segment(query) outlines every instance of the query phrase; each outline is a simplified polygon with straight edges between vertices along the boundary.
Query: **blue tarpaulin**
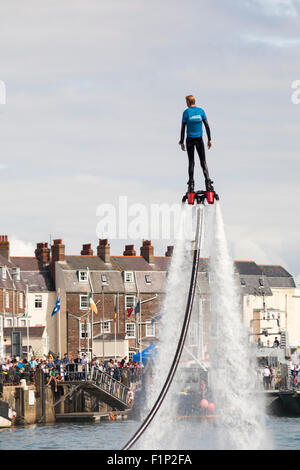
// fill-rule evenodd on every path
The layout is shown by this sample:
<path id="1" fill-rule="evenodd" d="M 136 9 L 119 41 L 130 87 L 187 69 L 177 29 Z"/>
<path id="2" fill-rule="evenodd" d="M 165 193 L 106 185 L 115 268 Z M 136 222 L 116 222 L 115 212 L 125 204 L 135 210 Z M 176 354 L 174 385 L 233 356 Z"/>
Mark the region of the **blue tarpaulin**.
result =
<path id="1" fill-rule="evenodd" d="M 133 362 L 138 362 L 138 364 L 141 360 L 144 366 L 148 358 L 157 354 L 157 351 L 154 344 L 152 344 L 150 345 L 140 353 L 135 354 L 133 357 Z"/>

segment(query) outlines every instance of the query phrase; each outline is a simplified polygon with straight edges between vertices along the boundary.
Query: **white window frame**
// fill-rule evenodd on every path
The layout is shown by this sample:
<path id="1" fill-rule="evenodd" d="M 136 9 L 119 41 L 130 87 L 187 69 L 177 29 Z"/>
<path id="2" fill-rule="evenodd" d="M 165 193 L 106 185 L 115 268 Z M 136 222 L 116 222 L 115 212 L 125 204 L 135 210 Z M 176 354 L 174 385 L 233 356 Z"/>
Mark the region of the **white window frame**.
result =
<path id="1" fill-rule="evenodd" d="M 9 293 L 7 290 L 5 293 L 5 308 L 6 308 L 8 309 L 10 305 Z"/>
<path id="2" fill-rule="evenodd" d="M 83 283 L 87 283 L 88 281 L 88 272 L 85 270 L 79 270 L 78 273 L 78 278 L 79 282 Z"/>
<path id="3" fill-rule="evenodd" d="M 86 322 L 80 322 L 79 335 L 81 340 L 82 339 L 91 339 L 91 324 L 90 322 L 84 323 Z M 87 334 L 85 337 L 85 324 L 87 328 Z"/>
<path id="4" fill-rule="evenodd" d="M 194 347 L 192 346 L 197 346 L 198 328 L 198 326 L 196 322 L 192 322 L 190 325 L 188 338 L 188 342 L 189 346 Z"/>
<path id="5" fill-rule="evenodd" d="M 30 320 L 27 318 L 19 318 L 18 321 L 18 326 L 23 327 L 29 326 L 30 324 Z M 24 323 L 26 324 L 21 324 Z"/>
<path id="6" fill-rule="evenodd" d="M 133 271 L 124 271 L 124 282 L 127 283 L 134 283 L 134 275 Z"/>
<path id="7" fill-rule="evenodd" d="M 100 325 L 101 333 L 107 334 L 105 333 L 111 333 L 111 321 L 106 321 L 102 322 L 101 320 Z M 104 325 L 104 329 L 103 327 Z M 106 328 L 107 327 L 109 328 Z"/>
<path id="8" fill-rule="evenodd" d="M 136 351 L 131 351 L 131 349 L 128 353 L 128 358 L 130 362 L 130 360 L 133 361 L 133 357 L 136 353 Z"/>
<path id="9" fill-rule="evenodd" d="M 125 310 L 127 310 L 129 308 L 134 308 L 135 306 L 135 296 L 133 295 L 125 295 Z M 128 300 L 130 299 L 134 299 L 133 300 L 131 305 L 131 301 Z"/>
<path id="10" fill-rule="evenodd" d="M 34 308 L 37 309 L 42 309 L 43 305 L 43 296 L 40 294 L 35 294 L 34 301 Z M 37 303 L 39 303 L 41 304 L 37 306 Z"/>
<path id="11" fill-rule="evenodd" d="M 108 285 L 107 275 L 105 274 L 101 274 L 101 279 L 102 285 Z"/>
<path id="12" fill-rule="evenodd" d="M 151 284 L 151 275 L 150 274 L 146 274 L 145 276 L 145 280 L 146 284 Z"/>
<path id="13" fill-rule="evenodd" d="M 20 280 L 20 268 L 18 267 L 13 267 L 12 270 L 13 277 L 17 280 Z"/>
<path id="14" fill-rule="evenodd" d="M 129 339 L 136 338 L 136 324 L 133 322 L 126 322 L 125 324 L 126 338 Z M 133 327 L 133 331 L 134 330 L 132 334 L 128 334 L 129 330 L 128 326 Z"/>
<path id="15" fill-rule="evenodd" d="M 89 308 L 89 296 L 87 295 L 80 295 L 80 310 L 88 310 Z M 87 299 L 87 305 L 85 306 L 83 306 L 83 298 Z"/>
<path id="16" fill-rule="evenodd" d="M 4 327 L 13 327 L 13 318 L 11 317 L 4 317 Z M 7 324 L 10 323 L 12 324 Z"/>
<path id="17" fill-rule="evenodd" d="M 146 326 L 145 329 L 145 336 L 148 337 L 155 337 L 155 323 L 153 322 L 154 323 L 148 322 L 146 322 L 145 325 Z M 148 327 L 150 327 L 150 331 L 153 331 L 149 333 L 151 334 L 149 334 Z"/>
<path id="18" fill-rule="evenodd" d="M 18 305 L 20 309 L 23 309 L 24 307 L 23 294 L 24 293 L 20 292 L 18 294 Z"/>

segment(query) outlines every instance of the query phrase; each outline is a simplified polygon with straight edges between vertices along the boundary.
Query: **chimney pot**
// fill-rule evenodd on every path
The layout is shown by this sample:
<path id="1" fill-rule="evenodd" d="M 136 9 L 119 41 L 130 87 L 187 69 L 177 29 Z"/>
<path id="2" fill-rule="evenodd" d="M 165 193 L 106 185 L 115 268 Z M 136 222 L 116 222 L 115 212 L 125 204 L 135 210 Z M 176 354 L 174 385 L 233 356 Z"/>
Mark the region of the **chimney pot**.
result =
<path id="1" fill-rule="evenodd" d="M 91 256 L 93 255 L 93 251 L 91 247 L 91 244 L 83 244 L 83 247 L 81 251 L 81 255 L 87 255 Z"/>
<path id="2" fill-rule="evenodd" d="M 37 243 L 37 247 L 35 251 L 35 254 L 36 258 L 44 264 L 49 264 L 50 262 L 50 248 L 48 248 L 48 243 L 39 242 L 41 243 Z"/>
<path id="3" fill-rule="evenodd" d="M 1 235 L 0 238 L 0 255 L 1 255 L 9 261 L 10 259 L 10 243 L 9 243 L 7 235 Z"/>
<path id="4" fill-rule="evenodd" d="M 136 252 L 134 248 L 134 245 L 125 245 L 125 251 L 123 252 L 123 256 L 136 256 Z"/>
<path id="5" fill-rule="evenodd" d="M 166 257 L 171 257 L 173 254 L 174 246 L 167 246 L 167 252 L 165 254 Z"/>

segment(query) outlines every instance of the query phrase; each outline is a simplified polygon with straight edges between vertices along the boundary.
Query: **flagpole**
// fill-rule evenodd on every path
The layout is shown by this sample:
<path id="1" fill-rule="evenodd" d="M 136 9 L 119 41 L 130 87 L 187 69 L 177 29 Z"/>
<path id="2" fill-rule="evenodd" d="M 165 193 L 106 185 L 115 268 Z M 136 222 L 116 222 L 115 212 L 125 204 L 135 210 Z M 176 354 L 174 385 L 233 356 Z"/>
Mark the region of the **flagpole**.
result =
<path id="1" fill-rule="evenodd" d="M 59 356 L 61 359 L 61 308 L 59 308 L 59 313 L 58 311 L 59 315 L 58 319 L 59 335 Z M 60 300 L 60 288 L 58 288 L 58 297 Z"/>
<path id="2" fill-rule="evenodd" d="M 115 304 L 114 319 L 114 341 L 115 345 L 114 343 L 115 357 L 115 362 L 116 360 L 116 325 L 117 321 L 116 314 L 116 296 L 115 299 Z"/>
<path id="3" fill-rule="evenodd" d="M 25 315 L 26 319 L 26 323 L 27 341 L 27 359 L 29 362 L 29 334 L 28 317 L 28 284 L 26 284 L 26 293 L 25 297 L 26 307 L 26 313 Z"/>

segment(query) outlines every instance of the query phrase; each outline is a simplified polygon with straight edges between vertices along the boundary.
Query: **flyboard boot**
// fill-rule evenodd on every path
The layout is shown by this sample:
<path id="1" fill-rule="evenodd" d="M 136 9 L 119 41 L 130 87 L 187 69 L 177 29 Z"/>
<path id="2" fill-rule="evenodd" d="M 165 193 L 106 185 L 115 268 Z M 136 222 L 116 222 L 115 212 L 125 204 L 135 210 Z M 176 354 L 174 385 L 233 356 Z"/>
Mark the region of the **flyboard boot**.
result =
<path id="1" fill-rule="evenodd" d="M 213 184 L 213 181 L 209 179 L 207 179 L 205 180 L 206 190 L 206 197 L 207 201 L 209 204 L 213 204 L 214 200 L 214 199 L 219 200 L 219 197 L 217 193 L 215 192 Z"/>

